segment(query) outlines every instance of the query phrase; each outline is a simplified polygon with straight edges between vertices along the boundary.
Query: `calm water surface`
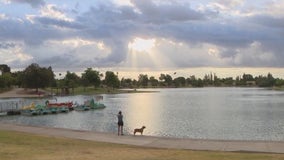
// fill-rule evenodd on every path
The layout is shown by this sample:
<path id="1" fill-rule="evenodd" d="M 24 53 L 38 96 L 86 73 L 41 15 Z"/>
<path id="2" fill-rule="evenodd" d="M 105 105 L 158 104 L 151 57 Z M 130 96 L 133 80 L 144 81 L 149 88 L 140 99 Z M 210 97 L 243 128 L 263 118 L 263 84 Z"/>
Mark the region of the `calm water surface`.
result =
<path id="1" fill-rule="evenodd" d="M 116 122 L 117 120 L 116 115 L 119 110 L 123 111 L 125 127 L 125 133 L 132 134 L 133 129 L 145 125 L 145 135 L 168 137 L 206 139 L 237 140 L 267 140 L 284 141 L 284 92 L 280 91 L 276 91 L 259 88 L 189 88 L 187 89 L 145 89 L 159 92 L 103 95 L 104 98 L 102 102 L 108 107 L 104 109 L 84 112 L 73 111 L 66 114 L 49 115 L 41 116 L 10 116 L 0 117 L 1 121 L 20 124 L 25 124 L 39 126 L 46 126 L 75 129 L 108 132 L 116 133 L 117 129 Z M 71 101 L 81 103 L 93 96 L 69 96 L 67 97 L 57 97 L 57 102 Z M 15 100 L 19 101 L 19 99 L 6 99 L 1 101 L 10 101 Z M 20 101 L 34 101 L 30 99 L 20 99 Z"/>

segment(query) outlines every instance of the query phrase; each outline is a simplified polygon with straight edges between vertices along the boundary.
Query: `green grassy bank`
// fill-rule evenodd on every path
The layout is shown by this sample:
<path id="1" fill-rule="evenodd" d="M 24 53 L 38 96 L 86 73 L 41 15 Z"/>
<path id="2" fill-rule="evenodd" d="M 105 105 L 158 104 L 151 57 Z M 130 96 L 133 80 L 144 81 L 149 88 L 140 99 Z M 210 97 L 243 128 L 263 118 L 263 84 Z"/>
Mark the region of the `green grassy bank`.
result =
<path id="1" fill-rule="evenodd" d="M 284 154 L 275 154 L 253 153 L 242 153 L 222 152 L 200 151 L 165 149 L 146 148 L 124 145 L 88 141 L 54 137 L 41 136 L 11 131 L 0 131 L 0 160 L 14 160 L 18 159 L 25 160 L 90 160 L 98 159 L 105 160 L 160 160 L 212 160 L 247 160 L 245 159 L 254 160 L 277 160 L 284 159 Z"/>

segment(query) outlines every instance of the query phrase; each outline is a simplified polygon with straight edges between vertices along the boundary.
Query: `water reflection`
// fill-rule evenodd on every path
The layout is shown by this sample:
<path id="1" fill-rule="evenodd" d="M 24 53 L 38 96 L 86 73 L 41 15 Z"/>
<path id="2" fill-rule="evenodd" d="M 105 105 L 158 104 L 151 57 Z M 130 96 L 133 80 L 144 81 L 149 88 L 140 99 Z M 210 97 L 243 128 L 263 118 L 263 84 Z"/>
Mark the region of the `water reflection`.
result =
<path id="1" fill-rule="evenodd" d="M 124 110 L 125 110 L 125 120 L 128 127 L 127 129 L 132 132 L 134 128 L 139 128 L 143 126 L 147 126 L 144 132 L 145 134 L 149 134 L 148 131 L 150 130 L 154 132 L 157 128 L 161 128 L 162 123 L 161 122 L 161 115 L 163 115 L 162 111 L 164 111 L 159 108 L 161 106 L 160 102 L 159 97 L 155 96 L 155 94 L 149 93 L 146 93 L 142 94 L 135 94 L 131 96 L 132 97 L 128 99 L 128 103 Z"/>

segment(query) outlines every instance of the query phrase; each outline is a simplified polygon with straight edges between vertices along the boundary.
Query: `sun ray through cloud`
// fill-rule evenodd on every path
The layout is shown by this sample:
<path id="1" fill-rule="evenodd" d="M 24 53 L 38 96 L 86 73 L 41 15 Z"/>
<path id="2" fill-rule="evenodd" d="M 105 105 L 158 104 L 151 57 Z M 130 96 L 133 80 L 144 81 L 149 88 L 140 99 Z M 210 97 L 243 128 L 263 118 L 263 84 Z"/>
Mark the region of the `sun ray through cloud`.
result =
<path id="1" fill-rule="evenodd" d="M 265 73 L 269 73 L 269 68 L 284 70 L 284 65 L 282 61 L 284 57 L 284 41 L 283 37 L 284 3 L 280 0 L 263 0 L 254 2 L 242 0 L 216 0 L 186 1 L 168 0 L 164 1 L 158 0 L 132 0 L 120 1 L 116 0 L 80 1 L 76 2 L 64 0 L 59 1 L 49 0 L 30 1 L 24 0 L 1 0 L 0 4 L 1 8 L 0 15 L 0 54 L 3 55 L 1 61 L 18 70 L 27 66 L 32 62 L 36 62 L 44 66 L 52 65 L 55 70 L 59 68 L 65 70 L 62 60 L 72 68 L 77 68 L 82 71 L 87 66 L 102 68 L 122 68 L 126 70 L 159 70 L 182 70 L 211 67 L 220 68 L 252 68 L 259 69 Z M 17 42 L 22 50 L 15 50 L 16 46 L 9 46 L 10 42 Z M 22 59 L 20 63 L 14 58 L 18 56 Z M 276 76 L 280 75 L 278 71 Z"/>

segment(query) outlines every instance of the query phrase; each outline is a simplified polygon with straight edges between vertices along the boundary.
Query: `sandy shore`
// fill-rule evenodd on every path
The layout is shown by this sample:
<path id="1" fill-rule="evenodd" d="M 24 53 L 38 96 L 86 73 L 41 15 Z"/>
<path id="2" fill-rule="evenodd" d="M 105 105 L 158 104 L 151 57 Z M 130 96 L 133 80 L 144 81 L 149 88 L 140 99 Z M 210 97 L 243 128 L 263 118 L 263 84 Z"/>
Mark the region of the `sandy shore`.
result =
<path id="1" fill-rule="evenodd" d="M 39 90 L 39 93 L 41 94 L 36 93 L 36 91 L 35 90 L 20 88 L 15 88 L 11 90 L 6 92 L 0 93 L 0 98 L 28 98 L 39 97 L 43 97 L 45 96 L 45 92 L 43 90 Z"/>

